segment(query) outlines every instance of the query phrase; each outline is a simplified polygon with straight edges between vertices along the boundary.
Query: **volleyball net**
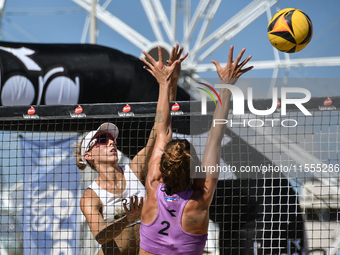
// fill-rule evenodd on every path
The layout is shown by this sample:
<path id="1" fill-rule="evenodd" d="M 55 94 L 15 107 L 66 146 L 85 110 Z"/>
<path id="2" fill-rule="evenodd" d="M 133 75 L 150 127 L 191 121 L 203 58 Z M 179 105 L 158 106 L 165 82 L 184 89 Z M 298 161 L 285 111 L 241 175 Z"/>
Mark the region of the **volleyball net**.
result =
<path id="1" fill-rule="evenodd" d="M 339 254 L 340 242 L 339 146 L 340 142 L 339 117 L 340 97 L 333 97 L 331 103 L 326 102 L 327 98 L 313 98 L 304 105 L 313 115 L 307 116 L 295 107 L 287 108 L 287 115 L 282 115 L 279 108 L 269 116 L 257 116 L 246 108 L 243 116 L 230 113 L 226 132 L 222 142 L 221 163 L 209 171 L 220 171 L 220 176 L 216 192 L 210 208 L 210 217 L 208 239 L 205 250 L 207 254 L 317 254 Z M 86 132 L 97 129 L 104 122 L 114 122 L 119 129 L 117 144 L 121 164 L 130 163 L 132 158 L 145 146 L 154 122 L 156 103 L 150 103 L 36 106 L 32 107 L 18 106 L 0 108 L 0 147 L 0 189 L 1 193 L 0 238 L 0 254 L 96 254 L 99 246 L 95 240 L 79 207 L 79 201 L 84 192 L 96 177 L 96 172 L 88 168 L 81 172 L 76 166 L 75 145 Z M 201 113 L 201 102 L 172 102 L 171 109 L 174 137 L 187 139 L 193 144 L 199 157 L 203 155 L 207 134 L 212 124 L 218 124 L 212 117 L 214 106 L 213 102 L 208 102 L 206 115 Z M 256 109 L 266 109 L 272 104 L 271 100 L 256 100 Z M 208 171 L 198 167 L 196 171 Z"/>

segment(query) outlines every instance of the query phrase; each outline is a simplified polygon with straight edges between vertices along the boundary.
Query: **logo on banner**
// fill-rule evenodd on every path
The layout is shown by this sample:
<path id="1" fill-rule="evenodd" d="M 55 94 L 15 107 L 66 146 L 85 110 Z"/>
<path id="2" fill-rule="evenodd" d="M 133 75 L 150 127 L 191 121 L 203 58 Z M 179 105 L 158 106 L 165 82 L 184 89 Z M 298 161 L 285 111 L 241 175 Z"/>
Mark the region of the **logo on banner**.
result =
<path id="1" fill-rule="evenodd" d="M 130 112 L 131 108 L 131 106 L 127 104 L 125 104 L 127 105 L 123 107 L 123 112 L 125 113 Z"/>
<path id="2" fill-rule="evenodd" d="M 278 109 L 281 105 L 281 103 L 278 99 L 277 101 L 277 107 Z"/>
<path id="3" fill-rule="evenodd" d="M 324 101 L 323 105 L 324 103 L 324 106 L 328 106 L 332 105 L 332 99 L 330 99 L 329 97 Z"/>
<path id="4" fill-rule="evenodd" d="M 36 114 L 34 113 L 36 112 L 34 107 L 32 106 L 27 110 L 27 114 L 23 114 L 23 117 L 26 119 L 37 119 L 40 117 Z"/>
<path id="5" fill-rule="evenodd" d="M 33 108 L 32 105 L 30 109 L 28 109 L 27 114 L 30 115 L 34 114 L 35 112 L 34 106 Z"/>
<path id="6" fill-rule="evenodd" d="M 82 113 L 83 112 L 83 108 L 79 105 L 75 110 L 75 113 L 78 114 Z"/>
<path id="7" fill-rule="evenodd" d="M 171 108 L 172 111 L 178 111 L 180 108 L 179 104 L 176 102 Z"/>
<path id="8" fill-rule="evenodd" d="M 171 109 L 171 113 L 169 114 L 174 115 L 183 115 L 183 111 L 178 111 L 180 110 L 180 106 L 177 102 L 173 105 L 172 105 Z"/>
<path id="9" fill-rule="evenodd" d="M 79 118 L 86 117 L 86 114 L 85 113 L 81 113 L 83 112 L 83 108 L 79 105 L 78 106 L 74 111 L 74 113 L 70 113 L 70 116 L 73 118 Z"/>
<path id="10" fill-rule="evenodd" d="M 134 116 L 134 114 L 135 113 L 131 112 L 131 106 L 128 104 L 127 104 L 123 107 L 122 112 L 118 112 L 118 115 L 123 117 Z"/>
<path id="11" fill-rule="evenodd" d="M 34 75 L 35 82 L 22 75 L 14 75 L 10 77 L 4 82 L 1 94 L 1 101 L 3 106 L 22 105 L 28 105 L 33 104 L 40 105 L 44 99 L 46 105 L 59 104 L 76 104 L 78 101 L 80 90 L 80 81 L 79 77 L 75 77 L 74 81 L 68 77 L 62 75 L 67 73 L 64 67 L 61 66 L 53 68 L 49 70 L 43 70 L 33 58 L 36 52 L 29 48 L 24 47 L 18 48 L 12 48 L 0 46 L 0 50 L 4 51 L 12 55 L 25 67 L 27 71 Z M 32 84 L 37 83 L 37 88 Z M 39 75 L 45 72 L 45 75 Z M 37 101 L 34 102 L 35 97 Z"/>
<path id="12" fill-rule="evenodd" d="M 332 100 L 332 99 L 328 97 L 323 103 L 323 106 L 317 106 L 320 108 L 318 109 L 323 111 L 325 110 L 327 111 L 336 110 L 336 107 L 334 106 L 332 106 L 333 101 Z"/>

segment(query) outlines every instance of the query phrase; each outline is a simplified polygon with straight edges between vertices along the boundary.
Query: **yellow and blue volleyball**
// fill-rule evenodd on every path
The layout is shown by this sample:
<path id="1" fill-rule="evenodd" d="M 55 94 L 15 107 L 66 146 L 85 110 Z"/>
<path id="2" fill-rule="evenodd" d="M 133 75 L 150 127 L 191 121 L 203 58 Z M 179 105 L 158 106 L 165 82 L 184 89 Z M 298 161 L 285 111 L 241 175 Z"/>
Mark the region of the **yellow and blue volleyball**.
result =
<path id="1" fill-rule="evenodd" d="M 302 11 L 298 9 L 291 8 L 287 8 L 278 12 L 273 16 L 268 25 L 268 36 L 271 43 L 274 47 L 280 51 L 288 53 L 292 53 L 300 51 L 306 47 L 311 40 L 313 32 L 313 28 L 312 23 L 309 17 Z"/>

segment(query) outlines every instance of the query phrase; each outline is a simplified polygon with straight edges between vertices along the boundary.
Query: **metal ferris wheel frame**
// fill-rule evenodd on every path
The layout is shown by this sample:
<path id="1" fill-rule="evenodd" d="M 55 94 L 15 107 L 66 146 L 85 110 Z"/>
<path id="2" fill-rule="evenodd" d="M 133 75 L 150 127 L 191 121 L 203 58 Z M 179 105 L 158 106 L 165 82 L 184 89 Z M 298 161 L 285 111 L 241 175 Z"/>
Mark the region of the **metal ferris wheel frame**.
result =
<path id="1" fill-rule="evenodd" d="M 216 70 L 214 64 L 205 64 L 201 62 L 226 42 L 239 33 L 259 17 L 266 13 L 268 21 L 272 18 L 271 8 L 280 1 L 278 0 L 254 0 L 212 32 L 207 35 L 207 31 L 222 1 L 223 0 L 200 0 L 193 14 L 191 16 L 191 0 L 171 0 L 170 18 L 169 19 L 162 5 L 161 0 L 140 0 L 150 23 L 152 29 L 157 41 L 152 41 L 148 39 L 140 33 L 129 26 L 106 9 L 113 0 L 104 0 L 102 5 L 99 4 L 100 0 L 72 0 L 91 14 L 92 19 L 97 18 L 106 24 L 111 28 L 140 49 L 146 51 L 150 50 L 159 45 L 170 52 L 172 47 L 176 43 L 182 45 L 190 53 L 190 57 L 182 65 L 182 69 L 185 77 L 182 85 L 186 82 L 190 84 L 191 80 L 200 79 L 199 73 Z M 254 65 L 256 69 L 273 69 L 273 78 L 277 78 L 279 69 L 284 68 L 288 70 L 293 67 L 340 66 L 340 56 L 315 58 L 304 58 L 290 59 L 289 54 L 284 54 L 284 59 L 280 58 L 278 50 L 273 47 L 274 55 L 274 60 L 260 61 L 252 61 L 250 65 Z M 184 16 L 183 21 L 183 34 L 180 42 L 176 37 L 178 21 L 177 17 L 180 5 Z M 89 15 L 84 27 L 82 39 L 84 43 L 91 20 Z M 200 22 L 201 26 L 195 39 L 192 47 L 190 43 L 192 34 Z M 96 35 L 98 31 L 92 31 L 92 35 Z"/>
<path id="2" fill-rule="evenodd" d="M 200 0 L 193 14 L 191 16 L 191 0 L 171 0 L 171 4 L 170 17 L 168 18 L 160 0 L 141 0 L 142 5 L 157 41 L 151 41 L 140 33 L 129 26 L 106 9 L 113 0 L 106 0 L 103 4 L 99 4 L 99 0 L 71 0 L 83 8 L 108 26 L 140 49 L 145 51 L 150 50 L 160 44 L 165 50 L 171 51 L 171 45 L 178 43 L 186 48 L 190 55 L 189 59 L 183 63 L 182 69 L 193 78 L 198 78 L 200 73 L 216 70 L 213 64 L 205 64 L 201 62 L 226 42 L 239 33 L 264 13 L 266 13 L 269 22 L 272 16 L 271 9 L 280 0 L 253 0 L 241 10 L 232 17 L 223 23 L 218 29 L 207 35 L 207 31 L 222 1 L 223 0 Z M 273 78 L 277 78 L 279 69 L 284 68 L 288 70 L 293 67 L 340 66 L 340 56 L 329 57 L 325 58 L 306 58 L 290 59 L 289 54 L 285 54 L 285 59 L 280 59 L 278 50 L 273 47 L 274 55 L 274 60 L 252 62 L 256 69 L 273 69 Z M 181 41 L 176 38 L 178 18 L 177 17 L 180 3 L 183 14 L 183 33 Z M 190 45 L 191 37 L 201 20 L 201 26 L 193 46 Z M 89 17 L 85 23 L 82 39 L 84 43 L 88 29 L 91 19 Z"/>

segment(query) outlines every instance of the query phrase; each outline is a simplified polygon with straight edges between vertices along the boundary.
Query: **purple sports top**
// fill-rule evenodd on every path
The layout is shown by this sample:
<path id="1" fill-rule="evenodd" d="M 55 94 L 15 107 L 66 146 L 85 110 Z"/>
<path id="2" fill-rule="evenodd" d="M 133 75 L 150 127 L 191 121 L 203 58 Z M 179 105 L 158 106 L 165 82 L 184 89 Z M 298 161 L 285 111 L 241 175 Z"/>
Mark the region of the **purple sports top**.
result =
<path id="1" fill-rule="evenodd" d="M 157 197 L 158 211 L 156 218 L 151 224 L 145 224 L 141 221 L 140 232 L 140 247 L 144 250 L 151 253 L 160 255 L 162 254 L 173 255 L 177 254 L 196 255 L 202 254 L 207 240 L 207 235 L 195 234 L 191 234 L 184 231 L 181 224 L 183 210 L 190 198 L 194 190 L 187 190 L 179 192 L 170 196 L 166 194 L 164 183 L 160 183 L 157 188 L 156 197 Z"/>

